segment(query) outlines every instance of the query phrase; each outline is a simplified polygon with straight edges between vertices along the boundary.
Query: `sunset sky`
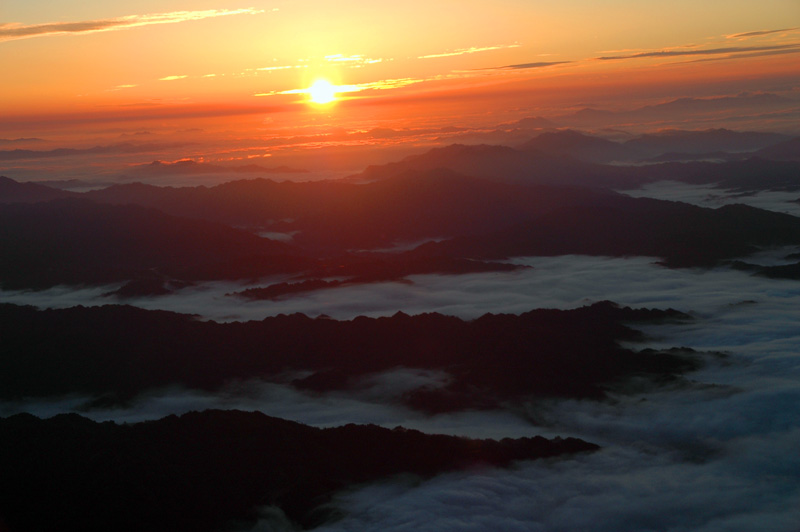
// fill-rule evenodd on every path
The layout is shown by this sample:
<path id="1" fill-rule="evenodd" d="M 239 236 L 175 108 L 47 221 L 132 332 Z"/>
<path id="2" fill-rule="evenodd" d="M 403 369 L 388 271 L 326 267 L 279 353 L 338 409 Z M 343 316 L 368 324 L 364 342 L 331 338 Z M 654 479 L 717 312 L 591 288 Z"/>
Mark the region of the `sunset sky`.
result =
<path id="1" fill-rule="evenodd" d="M 85 128 L 158 129 L 272 130 L 272 134 L 286 134 L 286 128 L 312 124 L 364 130 L 374 127 L 442 127 L 453 123 L 498 123 L 552 110 L 594 105 L 608 108 L 652 103 L 675 97 L 708 97 L 752 91 L 798 94 L 800 81 L 800 4 L 797 0 L 653 1 L 630 0 L 545 2 L 526 0 L 497 0 L 490 3 L 471 0 L 408 1 L 391 4 L 359 0 L 321 1 L 154 0 L 103 2 L 96 0 L 29 0 L 4 3 L 0 28 L 0 55 L 6 75 L 0 89 L 0 138 L 41 137 L 78 141 Z M 336 101 L 323 105 L 311 103 L 307 88 L 321 78 L 336 86 Z"/>
<path id="2" fill-rule="evenodd" d="M 800 532 L 800 125 L 800 0 L 0 0 L 0 496 L 0 532 L 31 530 L 276 531 L 461 532 L 465 530 L 731 532 Z M 425 434 L 495 439 L 487 443 Z"/>

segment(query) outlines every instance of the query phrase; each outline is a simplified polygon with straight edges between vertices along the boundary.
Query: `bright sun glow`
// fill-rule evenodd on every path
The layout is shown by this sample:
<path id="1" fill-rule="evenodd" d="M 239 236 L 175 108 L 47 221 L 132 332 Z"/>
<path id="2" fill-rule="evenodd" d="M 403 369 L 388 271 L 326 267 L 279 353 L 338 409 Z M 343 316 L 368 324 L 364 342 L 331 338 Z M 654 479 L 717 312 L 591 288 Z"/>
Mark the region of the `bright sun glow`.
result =
<path id="1" fill-rule="evenodd" d="M 326 104 L 336 100 L 336 87 L 326 80 L 321 79 L 314 82 L 309 89 L 310 100 L 314 103 L 321 104 Z"/>

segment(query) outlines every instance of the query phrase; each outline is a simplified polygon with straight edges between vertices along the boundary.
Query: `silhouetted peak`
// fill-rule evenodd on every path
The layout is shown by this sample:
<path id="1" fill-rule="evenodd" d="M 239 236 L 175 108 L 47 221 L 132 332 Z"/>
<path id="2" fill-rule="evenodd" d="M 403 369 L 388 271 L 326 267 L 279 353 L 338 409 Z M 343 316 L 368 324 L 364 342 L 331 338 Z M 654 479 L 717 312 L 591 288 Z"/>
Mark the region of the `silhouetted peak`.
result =
<path id="1" fill-rule="evenodd" d="M 71 195 L 71 193 L 67 192 L 45 185 L 33 182 L 20 182 L 4 176 L 0 176 L 0 203 L 29 202 L 35 202 L 46 201 Z"/>
<path id="2" fill-rule="evenodd" d="M 623 308 L 618 303 L 608 300 L 602 300 L 589 305 L 589 307 L 598 310 L 616 310 Z"/>
<path id="3" fill-rule="evenodd" d="M 149 184 L 144 183 L 140 181 L 135 181 L 135 182 L 115 184 L 105 188 L 103 191 L 135 191 L 154 190 L 158 190 L 172 187 L 160 187 L 155 185 Z"/>
<path id="4" fill-rule="evenodd" d="M 564 129 L 566 130 L 552 131 L 543 133 L 530 141 L 525 145 L 547 147 L 562 145 L 565 146 L 580 144 L 586 145 L 587 144 L 609 146 L 617 143 L 579 131 L 572 129 Z"/>
<path id="5" fill-rule="evenodd" d="M 551 137 L 581 138 L 587 138 L 592 136 L 580 131 L 572 129 L 564 129 L 556 131 L 549 132 L 545 132 L 540 135 L 540 139 L 542 137 L 546 138 Z"/>
<path id="6" fill-rule="evenodd" d="M 511 123 L 501 125 L 501 127 L 511 128 L 532 129 L 539 129 L 552 128 L 556 127 L 556 124 L 549 120 L 541 116 L 535 116 L 533 117 L 527 117 Z"/>
<path id="7" fill-rule="evenodd" d="M 512 148 L 504 146 L 485 144 L 478 144 L 470 145 L 457 143 L 439 148 L 434 148 L 419 157 L 438 155 L 488 154 L 495 154 L 512 153 L 516 151 Z"/>

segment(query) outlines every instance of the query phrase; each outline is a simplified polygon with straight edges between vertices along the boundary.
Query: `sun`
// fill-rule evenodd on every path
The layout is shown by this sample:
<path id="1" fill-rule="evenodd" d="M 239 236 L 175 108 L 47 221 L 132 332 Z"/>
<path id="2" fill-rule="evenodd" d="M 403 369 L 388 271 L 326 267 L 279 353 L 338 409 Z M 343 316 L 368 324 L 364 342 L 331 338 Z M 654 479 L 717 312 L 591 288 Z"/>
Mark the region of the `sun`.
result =
<path id="1" fill-rule="evenodd" d="M 336 87 L 326 80 L 321 79 L 314 82 L 308 90 L 311 102 L 318 104 L 326 104 L 336 100 Z"/>

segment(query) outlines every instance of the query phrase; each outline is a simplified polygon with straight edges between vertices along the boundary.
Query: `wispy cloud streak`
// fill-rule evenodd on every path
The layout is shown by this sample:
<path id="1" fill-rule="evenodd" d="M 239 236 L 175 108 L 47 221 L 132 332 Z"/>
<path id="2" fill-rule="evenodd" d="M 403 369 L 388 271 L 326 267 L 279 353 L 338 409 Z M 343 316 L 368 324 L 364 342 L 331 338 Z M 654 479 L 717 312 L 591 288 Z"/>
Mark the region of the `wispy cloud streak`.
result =
<path id="1" fill-rule="evenodd" d="M 694 63 L 716 61 L 731 59 L 736 59 L 760 57 L 772 56 L 790 54 L 800 53 L 800 44 L 798 46 L 786 49 L 778 50 L 754 52 L 732 54 L 718 57 L 708 57 L 686 61 L 682 63 Z"/>
<path id="2" fill-rule="evenodd" d="M 733 54 L 747 52 L 775 51 L 796 49 L 800 49 L 800 43 L 794 43 L 792 44 L 765 46 L 737 47 L 729 47 L 706 49 L 663 50 L 642 52 L 633 54 L 617 56 L 603 56 L 594 59 L 605 61 L 657 57 L 668 57 L 691 56 L 710 55 Z"/>
<path id="3" fill-rule="evenodd" d="M 750 38 L 778 33 L 793 31 L 800 29 L 800 27 L 792 27 L 794 28 L 789 28 L 774 30 L 769 30 L 757 31 L 727 35 L 726 36 L 727 39 L 737 39 L 741 40 Z"/>
<path id="4" fill-rule="evenodd" d="M 325 60 L 329 62 L 342 62 L 361 63 L 365 63 L 369 64 L 382 62 L 384 59 L 376 59 L 368 58 L 361 54 L 358 54 L 349 56 L 345 56 L 341 54 L 335 54 L 331 55 L 325 56 Z"/>
<path id="5" fill-rule="evenodd" d="M 20 39 L 53 35 L 74 34 L 83 34 L 108 31 L 112 31 L 157 24 L 169 24 L 232 15 L 251 14 L 259 14 L 265 11 L 252 8 L 229 10 L 213 10 L 181 11 L 140 15 L 132 15 L 108 19 L 71 22 L 58 22 L 30 25 L 10 24 L 0 24 L 0 42 Z"/>
<path id="6" fill-rule="evenodd" d="M 528 69 L 543 68 L 557 65 L 564 64 L 572 63 L 572 61 L 557 61 L 553 62 L 538 62 L 508 65 L 496 67 L 492 67 L 477 69 L 475 70 L 513 70 Z"/>
<path id="7" fill-rule="evenodd" d="M 427 59 L 447 57 L 456 56 L 475 53 L 489 51 L 519 47 L 519 44 L 513 44 L 511 45 L 492 46 L 484 47 L 474 47 L 458 49 L 448 52 L 419 56 L 418 59 Z"/>

